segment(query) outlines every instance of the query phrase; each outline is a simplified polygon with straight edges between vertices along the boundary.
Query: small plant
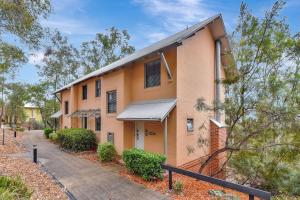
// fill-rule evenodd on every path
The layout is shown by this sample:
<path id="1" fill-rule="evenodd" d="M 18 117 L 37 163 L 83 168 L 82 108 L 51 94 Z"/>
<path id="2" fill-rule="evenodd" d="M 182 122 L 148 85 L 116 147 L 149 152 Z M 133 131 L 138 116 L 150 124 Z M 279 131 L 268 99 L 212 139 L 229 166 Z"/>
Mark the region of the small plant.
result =
<path id="1" fill-rule="evenodd" d="M 183 183 L 180 181 L 178 180 L 174 182 L 173 185 L 173 191 L 177 194 L 181 194 L 183 191 Z"/>
<path id="2" fill-rule="evenodd" d="M 98 147 L 97 152 L 99 157 L 101 161 L 106 162 L 112 161 L 114 160 L 116 156 L 116 152 L 115 148 L 113 144 L 109 142 L 101 144 L 98 145 Z"/>
<path id="3" fill-rule="evenodd" d="M 54 131 L 50 128 L 45 128 L 44 130 L 44 134 L 47 139 L 49 138 L 49 135 Z"/>
<path id="4" fill-rule="evenodd" d="M 55 142 L 58 140 L 58 136 L 57 133 L 53 132 L 54 133 L 49 134 L 49 139 Z"/>
<path id="5" fill-rule="evenodd" d="M 163 169 L 161 168 L 161 164 L 165 162 L 166 158 L 164 155 L 162 155 L 154 153 L 147 152 L 143 150 L 134 148 L 134 149 L 125 150 L 123 153 L 122 158 L 125 163 L 126 168 L 132 172 L 136 174 L 141 176 L 144 180 L 148 180 L 162 179 L 163 177 Z"/>
<path id="6" fill-rule="evenodd" d="M 32 193 L 22 181 L 20 178 L 13 178 L 5 176 L 0 176 L 0 199 L 7 200 L 13 200 L 17 199 L 28 200 L 30 199 Z"/>
<path id="7" fill-rule="evenodd" d="M 223 197 L 225 194 L 226 193 L 222 190 L 209 190 L 208 192 L 211 196 L 218 197 Z"/>

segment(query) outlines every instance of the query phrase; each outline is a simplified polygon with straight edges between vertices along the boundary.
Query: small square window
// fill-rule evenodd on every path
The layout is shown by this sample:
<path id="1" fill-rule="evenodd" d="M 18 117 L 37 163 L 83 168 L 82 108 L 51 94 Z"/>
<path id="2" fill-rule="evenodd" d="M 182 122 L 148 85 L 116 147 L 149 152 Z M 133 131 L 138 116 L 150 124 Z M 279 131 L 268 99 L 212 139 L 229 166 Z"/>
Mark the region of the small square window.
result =
<path id="1" fill-rule="evenodd" d="M 193 132 L 194 128 L 194 122 L 192 118 L 188 118 L 187 121 L 187 131 L 189 132 Z"/>
<path id="2" fill-rule="evenodd" d="M 110 132 L 108 132 L 107 135 L 107 142 L 109 142 L 113 144 L 114 144 L 114 133 Z"/>

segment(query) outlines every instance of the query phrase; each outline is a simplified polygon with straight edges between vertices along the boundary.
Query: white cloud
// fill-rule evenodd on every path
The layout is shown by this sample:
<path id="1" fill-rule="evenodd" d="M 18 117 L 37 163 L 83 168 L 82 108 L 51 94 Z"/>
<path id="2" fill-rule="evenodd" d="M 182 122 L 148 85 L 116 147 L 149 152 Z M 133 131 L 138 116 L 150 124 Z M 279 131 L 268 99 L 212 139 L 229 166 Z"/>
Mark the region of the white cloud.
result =
<path id="1" fill-rule="evenodd" d="M 211 16 L 214 14 L 208 7 L 206 7 L 202 0 L 150 0 L 152 1 L 146 0 L 132 0 L 137 5 L 141 5 L 145 12 L 146 13 L 156 17 L 160 17 L 160 23 L 162 23 L 167 32 L 175 32 L 179 30 L 183 29 L 187 26 L 190 26 Z"/>
<path id="2" fill-rule="evenodd" d="M 57 29 L 63 33 L 65 34 L 74 35 L 93 35 L 97 33 L 97 30 L 93 29 L 87 22 L 83 20 L 79 20 L 68 18 L 67 18 L 60 16 L 56 16 L 49 19 L 45 20 L 42 21 L 43 26 L 48 27 L 52 29 Z"/>
<path id="3" fill-rule="evenodd" d="M 38 65 L 42 64 L 43 59 L 44 57 L 44 53 L 42 52 L 32 52 L 34 53 L 30 53 L 28 60 L 28 63 L 34 65 Z"/>

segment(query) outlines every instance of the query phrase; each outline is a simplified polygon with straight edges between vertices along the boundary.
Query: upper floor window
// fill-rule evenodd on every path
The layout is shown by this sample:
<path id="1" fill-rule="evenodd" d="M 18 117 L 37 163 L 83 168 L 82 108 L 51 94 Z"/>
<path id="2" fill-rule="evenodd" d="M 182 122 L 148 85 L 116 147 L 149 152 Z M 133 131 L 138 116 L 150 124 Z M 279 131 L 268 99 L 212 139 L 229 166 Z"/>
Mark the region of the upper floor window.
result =
<path id="1" fill-rule="evenodd" d="M 101 117 L 96 117 L 95 120 L 95 129 L 96 131 L 100 131 L 101 129 Z"/>
<path id="2" fill-rule="evenodd" d="M 82 98 L 83 100 L 87 99 L 87 85 L 83 85 L 82 88 Z"/>
<path id="3" fill-rule="evenodd" d="M 69 104 L 67 100 L 66 102 L 65 100 L 64 105 L 65 114 L 69 114 Z"/>
<path id="4" fill-rule="evenodd" d="M 145 88 L 154 87 L 154 86 L 158 86 L 160 85 L 161 77 L 161 65 L 160 60 L 156 60 L 145 64 L 145 72 L 144 77 L 145 75 Z"/>
<path id="5" fill-rule="evenodd" d="M 96 80 L 95 83 L 95 96 L 98 97 L 101 95 L 101 81 L 100 80 Z"/>
<path id="6" fill-rule="evenodd" d="M 117 97 L 116 90 L 112 91 L 107 92 L 107 112 L 110 113 L 114 113 L 116 112 L 117 104 L 116 106 L 117 102 Z"/>

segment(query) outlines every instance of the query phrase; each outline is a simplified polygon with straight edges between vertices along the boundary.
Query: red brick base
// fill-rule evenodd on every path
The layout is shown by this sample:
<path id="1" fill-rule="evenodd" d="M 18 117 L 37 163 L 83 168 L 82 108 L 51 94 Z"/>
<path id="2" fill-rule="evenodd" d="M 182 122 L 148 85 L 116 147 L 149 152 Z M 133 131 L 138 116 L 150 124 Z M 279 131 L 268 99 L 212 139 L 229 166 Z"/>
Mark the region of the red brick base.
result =
<path id="1" fill-rule="evenodd" d="M 211 137 L 210 146 L 210 155 L 214 152 L 224 147 L 225 146 L 226 134 L 226 127 L 222 125 L 214 120 L 210 120 L 210 139 Z M 221 152 L 223 153 L 218 154 L 214 159 L 210 161 L 208 165 L 203 169 L 202 174 L 217 177 L 215 178 L 225 179 L 226 175 L 226 173 L 225 169 L 221 171 L 220 171 L 223 166 L 225 161 L 226 161 L 227 156 L 226 152 Z M 180 166 L 180 168 L 196 172 L 199 172 L 200 167 L 205 161 L 208 157 L 209 156 L 205 156 L 192 161 Z"/>
<path id="2" fill-rule="evenodd" d="M 212 154 L 218 150 L 223 148 L 225 147 L 226 135 L 226 126 L 222 125 L 214 120 L 210 120 L 210 134 L 211 138 L 210 149 L 210 153 Z M 209 165 L 210 171 L 210 176 L 216 175 L 214 176 L 218 178 L 224 179 L 226 177 L 226 173 L 224 169 L 219 173 L 218 172 L 222 169 L 225 161 L 226 163 L 227 153 L 223 152 L 218 154 L 215 158 L 211 160 Z M 214 175 L 217 173 L 219 174 Z"/>

